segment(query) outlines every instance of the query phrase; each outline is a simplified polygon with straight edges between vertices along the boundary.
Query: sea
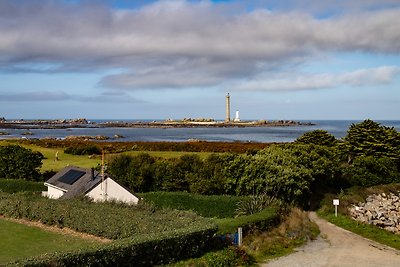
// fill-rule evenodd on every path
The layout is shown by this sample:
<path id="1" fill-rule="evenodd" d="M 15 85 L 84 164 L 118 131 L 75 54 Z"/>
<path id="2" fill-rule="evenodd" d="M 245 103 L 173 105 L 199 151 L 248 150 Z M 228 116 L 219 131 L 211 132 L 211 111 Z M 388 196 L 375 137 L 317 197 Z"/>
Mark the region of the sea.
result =
<path id="1" fill-rule="evenodd" d="M 82 135 L 93 136 L 99 135 L 109 137 L 108 141 L 143 141 L 182 142 L 190 140 L 195 140 L 215 142 L 259 142 L 263 143 L 280 142 L 292 142 L 305 133 L 318 129 L 322 129 L 327 131 L 339 139 L 343 138 L 352 124 L 362 122 L 353 120 L 303 120 L 299 122 L 315 124 L 311 126 L 304 125 L 277 127 L 232 127 L 222 128 L 218 127 L 174 128 L 122 128 L 118 127 L 100 128 L 92 128 L 88 127 L 84 128 L 48 129 L 0 129 L 0 132 L 7 132 L 9 135 L 0 135 L 0 139 L 20 138 L 33 139 L 50 138 L 63 139 L 68 136 L 78 136 Z M 394 128 L 400 132 L 400 120 L 392 120 L 388 121 L 377 121 L 382 125 Z M 114 121 L 112 120 L 90 120 L 94 122 Z M 28 130 L 33 135 L 24 135 Z M 116 134 L 124 137 L 122 138 L 115 138 Z"/>

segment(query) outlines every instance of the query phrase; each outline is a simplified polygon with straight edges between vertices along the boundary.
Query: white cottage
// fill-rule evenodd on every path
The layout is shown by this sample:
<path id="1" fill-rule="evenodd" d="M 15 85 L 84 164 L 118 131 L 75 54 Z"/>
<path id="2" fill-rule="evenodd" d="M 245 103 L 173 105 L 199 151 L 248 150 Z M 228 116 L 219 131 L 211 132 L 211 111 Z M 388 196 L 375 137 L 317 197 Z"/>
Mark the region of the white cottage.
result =
<path id="1" fill-rule="evenodd" d="M 87 196 L 96 201 L 118 201 L 130 204 L 137 204 L 139 199 L 125 188 L 112 179 L 108 174 L 105 174 L 103 180 L 100 174 L 92 169 L 85 169 L 72 166 L 68 166 L 61 170 L 43 184 L 49 189 L 41 194 L 53 199 L 67 199 L 82 195 Z"/>

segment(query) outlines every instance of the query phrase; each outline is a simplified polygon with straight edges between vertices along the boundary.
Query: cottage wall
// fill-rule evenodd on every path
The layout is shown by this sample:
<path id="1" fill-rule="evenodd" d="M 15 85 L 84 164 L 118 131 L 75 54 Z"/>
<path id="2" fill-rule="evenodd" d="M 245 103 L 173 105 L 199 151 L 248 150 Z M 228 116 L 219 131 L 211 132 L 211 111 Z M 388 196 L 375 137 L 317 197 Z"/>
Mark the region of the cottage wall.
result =
<path id="1" fill-rule="evenodd" d="M 139 199 L 123 187 L 110 178 L 106 178 L 104 182 L 100 183 L 85 195 L 91 198 L 95 201 L 119 201 L 131 204 L 137 204 Z M 103 197 L 102 186 L 103 186 L 105 194 Z"/>
<path id="2" fill-rule="evenodd" d="M 47 197 L 53 199 L 57 199 L 61 197 L 64 193 L 65 192 L 61 190 L 50 186 L 48 186 Z"/>

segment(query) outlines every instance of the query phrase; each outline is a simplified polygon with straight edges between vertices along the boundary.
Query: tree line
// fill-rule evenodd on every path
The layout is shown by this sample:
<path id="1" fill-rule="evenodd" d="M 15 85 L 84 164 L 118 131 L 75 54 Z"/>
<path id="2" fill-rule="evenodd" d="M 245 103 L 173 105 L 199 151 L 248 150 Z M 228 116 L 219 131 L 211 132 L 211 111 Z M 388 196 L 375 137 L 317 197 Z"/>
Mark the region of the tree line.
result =
<path id="1" fill-rule="evenodd" d="M 305 134 L 292 143 L 284 144 L 274 144 L 258 151 L 252 150 L 245 153 L 214 153 L 203 159 L 195 154 L 186 154 L 179 158 L 169 159 L 156 158 L 146 154 L 140 154 L 136 156 L 120 155 L 114 158 L 109 164 L 107 172 L 111 174 L 113 178 L 134 192 L 165 191 L 183 191 L 202 194 L 215 195 L 221 194 L 238 195 L 254 195 L 265 193 L 288 202 L 296 203 L 307 206 L 312 197 L 321 193 L 321 190 L 337 190 L 349 186 L 369 186 L 400 181 L 400 133 L 393 128 L 384 126 L 371 120 L 366 120 L 357 124 L 352 124 L 344 138 L 340 141 L 324 130 L 316 130 Z M 19 146 L 11 145 L 0 147 L 0 177 L 17 179 L 36 180 L 41 176 L 39 170 L 44 155 Z"/>
<path id="2" fill-rule="evenodd" d="M 266 193 L 288 202 L 296 203 L 307 206 L 311 195 L 320 193 L 320 189 L 335 190 L 354 185 L 361 186 L 369 186 L 400 181 L 400 134 L 393 128 L 383 126 L 370 120 L 366 120 L 358 124 L 352 124 L 343 140 L 339 140 L 324 130 L 317 130 L 304 134 L 293 143 L 272 145 L 253 153 L 228 153 L 212 154 L 203 160 L 197 155 L 185 155 L 177 159 L 158 159 L 146 154 L 135 156 L 122 155 L 117 157 L 109 164 L 108 171 L 120 182 L 135 192 L 162 191 L 185 191 L 195 193 L 206 194 L 254 195 Z"/>

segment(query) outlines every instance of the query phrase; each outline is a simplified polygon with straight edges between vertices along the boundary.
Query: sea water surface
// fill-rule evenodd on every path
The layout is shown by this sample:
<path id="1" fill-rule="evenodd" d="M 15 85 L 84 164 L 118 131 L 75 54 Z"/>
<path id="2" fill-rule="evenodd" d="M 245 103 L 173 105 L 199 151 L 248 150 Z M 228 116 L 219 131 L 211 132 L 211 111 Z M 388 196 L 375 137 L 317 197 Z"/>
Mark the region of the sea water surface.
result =
<path id="1" fill-rule="evenodd" d="M 318 129 L 322 129 L 327 131 L 339 139 L 345 136 L 347 131 L 352 123 L 358 123 L 361 121 L 339 120 L 322 120 L 316 121 L 310 120 L 305 122 L 310 122 L 316 125 L 308 126 L 302 125 L 296 126 L 274 127 L 232 127 L 222 128 L 218 127 L 175 128 L 121 128 L 117 127 L 103 128 L 79 128 L 57 129 L 0 129 L 0 131 L 9 133 L 9 135 L 0 136 L 0 139 L 11 138 L 56 138 L 63 139 L 67 136 L 89 135 L 90 136 L 100 135 L 110 137 L 109 141 L 176 141 L 181 142 L 193 139 L 197 140 L 231 142 L 239 141 L 244 142 L 291 142 L 307 132 Z M 393 121 L 376 121 L 383 125 L 393 127 L 400 132 L 400 120 Z M 21 134 L 28 131 L 33 133 L 33 135 L 25 136 Z M 120 139 L 113 139 L 114 135 L 120 135 L 124 137 Z"/>

